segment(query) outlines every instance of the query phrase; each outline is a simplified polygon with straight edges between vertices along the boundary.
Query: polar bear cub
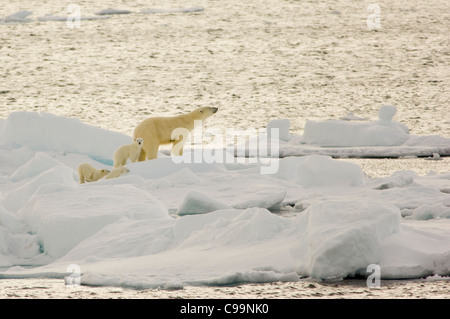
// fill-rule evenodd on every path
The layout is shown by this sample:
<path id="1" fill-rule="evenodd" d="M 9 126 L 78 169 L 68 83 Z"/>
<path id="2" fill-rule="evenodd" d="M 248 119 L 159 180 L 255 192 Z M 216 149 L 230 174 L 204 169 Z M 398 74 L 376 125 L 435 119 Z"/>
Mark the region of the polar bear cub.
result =
<path id="1" fill-rule="evenodd" d="M 128 158 L 131 162 L 135 162 L 137 161 L 143 145 L 144 139 L 142 138 L 136 138 L 131 144 L 120 146 L 115 152 L 113 156 L 114 161 L 114 165 L 113 165 L 115 168 L 126 165 Z"/>
<path id="2" fill-rule="evenodd" d="M 92 182 L 96 181 L 110 173 L 110 171 L 106 169 L 97 169 L 95 168 L 91 165 L 87 163 L 83 163 L 78 166 L 78 169 L 79 183 L 82 184 L 86 182 Z"/>

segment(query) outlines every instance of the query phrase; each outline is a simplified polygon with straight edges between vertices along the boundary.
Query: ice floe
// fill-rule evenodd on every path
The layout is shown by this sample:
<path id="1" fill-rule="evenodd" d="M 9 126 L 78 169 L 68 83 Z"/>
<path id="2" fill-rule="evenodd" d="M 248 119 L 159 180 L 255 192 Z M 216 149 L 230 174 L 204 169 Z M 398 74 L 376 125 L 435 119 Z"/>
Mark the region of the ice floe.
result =
<path id="1" fill-rule="evenodd" d="M 381 268 L 381 278 L 414 278 L 430 276 L 448 276 L 450 272 L 450 173 L 420 176 L 411 171 L 399 171 L 387 177 L 371 178 L 356 164 L 317 154 L 300 157 L 276 158 L 278 169 L 272 174 L 261 174 L 259 163 L 180 163 L 161 153 L 156 160 L 126 164 L 130 173 L 116 178 L 78 185 L 76 169 L 81 162 L 88 162 L 97 167 L 111 168 L 113 153 L 117 147 L 130 142 L 131 137 L 85 124 L 78 120 L 44 113 L 16 112 L 0 122 L 0 268 L 0 278 L 48 277 L 61 278 L 70 275 L 73 264 L 80 270 L 81 283 L 88 285 L 109 285 L 139 288 L 161 287 L 174 288 L 186 285 L 218 285 L 251 282 L 294 281 L 307 277 L 322 280 L 368 275 L 367 268 L 374 263 Z M 273 127 L 287 127 L 287 121 L 278 121 Z"/>

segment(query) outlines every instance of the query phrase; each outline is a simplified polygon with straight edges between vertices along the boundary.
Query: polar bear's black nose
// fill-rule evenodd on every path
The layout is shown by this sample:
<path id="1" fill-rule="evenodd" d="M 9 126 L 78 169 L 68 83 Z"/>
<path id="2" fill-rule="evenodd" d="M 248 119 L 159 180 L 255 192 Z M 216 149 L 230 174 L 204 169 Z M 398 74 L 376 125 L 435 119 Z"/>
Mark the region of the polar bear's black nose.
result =
<path id="1" fill-rule="evenodd" d="M 211 108 L 213 113 L 216 113 L 218 110 L 218 108 L 214 107 Z"/>

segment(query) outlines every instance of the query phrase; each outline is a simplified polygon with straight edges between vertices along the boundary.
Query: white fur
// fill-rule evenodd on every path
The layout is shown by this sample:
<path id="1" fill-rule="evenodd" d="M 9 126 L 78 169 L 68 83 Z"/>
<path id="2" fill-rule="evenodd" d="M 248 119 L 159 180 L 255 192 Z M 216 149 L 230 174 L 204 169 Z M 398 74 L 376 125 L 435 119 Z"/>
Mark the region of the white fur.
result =
<path id="1" fill-rule="evenodd" d="M 113 157 L 114 161 L 114 166 L 115 168 L 126 165 L 128 158 L 131 162 L 135 162 L 137 161 L 142 148 L 143 142 L 143 138 L 136 138 L 133 142 L 133 143 L 119 147 L 115 152 Z"/>
<path id="2" fill-rule="evenodd" d="M 91 165 L 87 163 L 83 163 L 78 166 L 79 183 L 81 184 L 85 182 L 91 182 L 96 181 L 108 174 L 110 173 L 110 171 L 106 169 L 97 169 L 95 168 Z"/>
<path id="3" fill-rule="evenodd" d="M 128 171 L 130 170 L 123 166 L 119 167 L 117 167 L 112 170 L 108 175 L 106 175 L 105 179 L 109 179 L 116 178 L 122 175 L 123 174 L 130 172 Z"/>
<path id="4" fill-rule="evenodd" d="M 144 140 L 143 146 L 139 156 L 139 161 L 149 160 L 157 158 L 157 153 L 160 145 L 169 144 L 173 144 L 172 151 L 176 155 L 182 155 L 183 150 L 183 146 L 186 141 L 173 136 L 175 131 L 180 128 L 184 132 L 188 132 L 192 131 L 196 120 L 204 120 L 216 113 L 218 109 L 214 107 L 202 107 L 188 113 L 172 117 L 154 117 L 143 120 L 135 129 L 133 135 L 134 138 L 143 138 Z"/>

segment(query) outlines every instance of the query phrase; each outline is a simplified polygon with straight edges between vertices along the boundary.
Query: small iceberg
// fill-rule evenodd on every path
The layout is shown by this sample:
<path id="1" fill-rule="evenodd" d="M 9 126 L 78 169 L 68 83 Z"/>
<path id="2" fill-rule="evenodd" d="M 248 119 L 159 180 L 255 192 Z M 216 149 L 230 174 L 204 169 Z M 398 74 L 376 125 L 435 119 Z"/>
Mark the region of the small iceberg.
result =
<path id="1" fill-rule="evenodd" d="M 190 7 L 188 8 L 166 9 L 154 8 L 143 9 L 142 8 L 141 13 L 148 14 L 167 13 L 185 13 L 200 12 L 204 11 L 204 8 L 202 7 Z"/>
<path id="2" fill-rule="evenodd" d="M 298 136 L 289 134 L 289 122 L 279 120 L 270 122 L 266 127 L 279 128 L 279 157 L 318 155 L 331 156 L 335 158 L 378 158 L 425 157 L 429 160 L 440 160 L 442 156 L 450 156 L 450 138 L 435 135 L 427 136 L 417 136 L 409 134 L 409 128 L 393 119 L 397 109 L 393 106 L 385 105 L 378 110 L 378 121 L 363 121 L 363 118 L 357 117 L 350 114 L 340 120 L 332 120 L 320 122 L 306 120 L 303 135 Z M 251 158 L 250 154 L 258 154 L 258 151 L 251 150 L 244 145 L 239 145 L 235 151 L 235 156 L 242 154 Z M 264 140 L 262 134 L 258 140 Z"/>
<path id="3" fill-rule="evenodd" d="M 100 11 L 95 13 L 97 15 L 105 15 L 122 14 L 128 14 L 132 13 L 132 11 L 119 9 L 107 8 L 109 9 L 104 9 Z"/>
<path id="4" fill-rule="evenodd" d="M 74 17 L 58 16 L 56 16 L 51 14 L 47 14 L 41 17 L 38 17 L 38 21 L 72 21 L 69 19 L 74 19 Z M 81 16 L 80 18 L 79 16 L 79 20 L 91 20 L 104 19 L 111 18 L 108 16 L 104 16 L 100 17 L 94 16 L 89 16 L 85 17 Z"/>
<path id="5" fill-rule="evenodd" d="M 23 10 L 15 13 L 4 18 L 5 19 L 0 19 L 0 22 L 7 23 L 16 23 L 29 22 L 32 20 L 30 19 L 26 18 L 34 12 L 32 12 L 27 10 Z"/>

